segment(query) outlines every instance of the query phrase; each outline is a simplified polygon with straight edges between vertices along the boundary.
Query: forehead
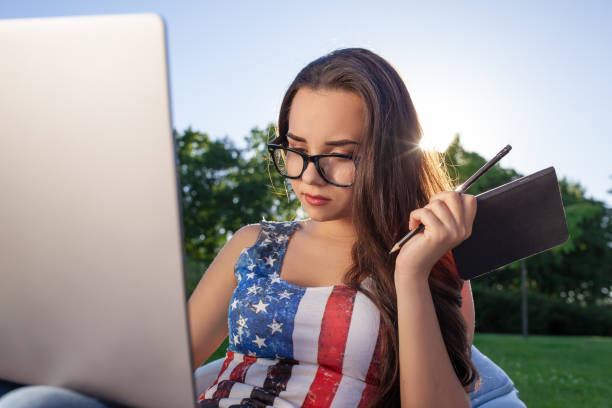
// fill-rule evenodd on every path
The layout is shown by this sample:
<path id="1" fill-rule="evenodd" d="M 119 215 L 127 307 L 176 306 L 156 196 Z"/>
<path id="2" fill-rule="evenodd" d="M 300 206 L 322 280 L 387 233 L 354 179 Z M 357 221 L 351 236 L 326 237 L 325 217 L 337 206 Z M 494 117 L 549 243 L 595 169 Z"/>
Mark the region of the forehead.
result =
<path id="1" fill-rule="evenodd" d="M 360 96 L 352 92 L 341 90 L 313 90 L 309 88 L 301 87 L 293 98 L 289 115 L 289 132 L 306 140 L 310 144 L 323 144 L 326 140 L 349 139 L 359 142 L 363 139 L 365 114 L 365 105 Z"/>

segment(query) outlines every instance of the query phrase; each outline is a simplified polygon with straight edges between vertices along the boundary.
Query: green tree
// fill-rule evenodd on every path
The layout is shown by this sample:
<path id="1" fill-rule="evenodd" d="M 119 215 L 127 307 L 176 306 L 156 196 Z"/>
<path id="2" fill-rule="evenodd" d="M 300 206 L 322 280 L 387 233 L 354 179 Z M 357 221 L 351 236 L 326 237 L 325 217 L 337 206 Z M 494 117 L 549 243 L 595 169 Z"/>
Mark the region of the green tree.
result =
<path id="1" fill-rule="evenodd" d="M 186 257 L 187 293 L 190 295 L 208 266 L 233 233 L 243 226 L 263 220 L 279 220 L 294 219 L 299 204 L 294 195 L 285 188 L 284 180 L 276 171 L 268 156 L 266 145 L 270 136 L 274 134 L 274 125 L 269 125 L 264 131 L 255 127 L 245 139 L 247 146 L 243 149 L 238 149 L 228 137 L 213 141 L 207 134 L 187 128 L 182 134 L 175 133 L 180 183 L 184 238 Z"/>
<path id="2" fill-rule="evenodd" d="M 455 180 L 455 185 L 459 185 L 465 181 L 486 163 L 490 159 L 485 159 L 477 153 L 466 151 L 461 144 L 459 134 L 455 134 L 455 137 L 444 153 L 445 163 L 453 180 Z M 514 170 L 502 168 L 498 162 L 491 168 L 468 189 L 467 194 L 476 195 L 510 182 L 523 176 Z"/>

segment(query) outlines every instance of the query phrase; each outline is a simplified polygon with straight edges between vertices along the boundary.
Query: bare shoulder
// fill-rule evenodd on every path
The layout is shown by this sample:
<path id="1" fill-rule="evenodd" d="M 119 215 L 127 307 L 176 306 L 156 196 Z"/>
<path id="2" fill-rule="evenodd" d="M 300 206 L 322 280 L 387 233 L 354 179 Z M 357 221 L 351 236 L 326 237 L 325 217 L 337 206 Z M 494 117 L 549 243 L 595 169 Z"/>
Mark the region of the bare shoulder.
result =
<path id="1" fill-rule="evenodd" d="M 243 226 L 239 230 L 235 232 L 230 241 L 235 241 L 234 246 L 242 248 L 250 247 L 254 245 L 261 231 L 262 227 L 261 223 L 256 223 Z"/>
<path id="2" fill-rule="evenodd" d="M 262 228 L 262 224 L 256 223 L 258 224 L 251 224 L 243 226 L 234 233 L 221 250 L 217 257 L 220 258 L 220 262 L 224 263 L 233 270 L 233 266 L 237 261 L 243 249 L 251 247 L 255 244 Z M 238 284 L 234 279 L 234 285 Z M 235 279 L 233 273 L 230 275 Z"/>
<path id="3" fill-rule="evenodd" d="M 200 294 L 200 286 L 218 286 L 218 290 L 223 285 L 229 295 L 237 283 L 233 271 L 243 249 L 253 246 L 257 240 L 262 227 L 260 224 L 249 224 L 238 229 L 225 244 L 218 253 L 202 277 L 192 296 Z"/>

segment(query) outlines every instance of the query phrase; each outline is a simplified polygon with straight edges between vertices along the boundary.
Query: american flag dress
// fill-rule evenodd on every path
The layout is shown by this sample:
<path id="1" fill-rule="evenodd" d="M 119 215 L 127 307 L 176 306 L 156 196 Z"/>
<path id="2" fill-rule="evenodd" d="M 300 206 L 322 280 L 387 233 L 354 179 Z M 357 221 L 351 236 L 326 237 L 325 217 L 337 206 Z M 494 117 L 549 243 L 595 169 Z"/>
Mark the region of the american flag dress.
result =
<path id="1" fill-rule="evenodd" d="M 363 407 L 372 399 L 378 384 L 377 369 L 380 357 L 380 314 L 377 308 L 363 293 L 344 285 L 317 287 L 305 287 L 294 285 L 280 278 L 281 265 L 290 237 L 301 225 L 296 220 L 287 222 L 261 221 L 262 229 L 254 245 L 243 250 L 235 265 L 235 274 L 238 284 L 232 296 L 228 310 L 229 346 L 216 381 L 198 397 L 199 407 Z M 369 283 L 367 278 L 361 285 Z"/>

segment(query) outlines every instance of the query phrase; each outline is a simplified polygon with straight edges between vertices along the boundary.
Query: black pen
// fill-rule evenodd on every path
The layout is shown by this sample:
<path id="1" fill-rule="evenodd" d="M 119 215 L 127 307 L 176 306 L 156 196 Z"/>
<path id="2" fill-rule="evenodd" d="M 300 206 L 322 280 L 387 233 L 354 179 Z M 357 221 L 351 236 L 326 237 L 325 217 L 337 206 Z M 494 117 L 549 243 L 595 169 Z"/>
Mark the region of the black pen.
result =
<path id="1" fill-rule="evenodd" d="M 503 157 L 510 151 L 512 147 L 508 144 L 494 157 L 490 160 L 484 165 L 475 173 L 463 183 L 453 190 L 460 193 L 463 193 L 479 178 Z M 424 225 L 419 223 L 419 226 L 407 234 L 399 241 L 392 248 L 389 253 L 390 254 L 398 250 L 413 236 L 420 232 L 424 229 Z"/>

